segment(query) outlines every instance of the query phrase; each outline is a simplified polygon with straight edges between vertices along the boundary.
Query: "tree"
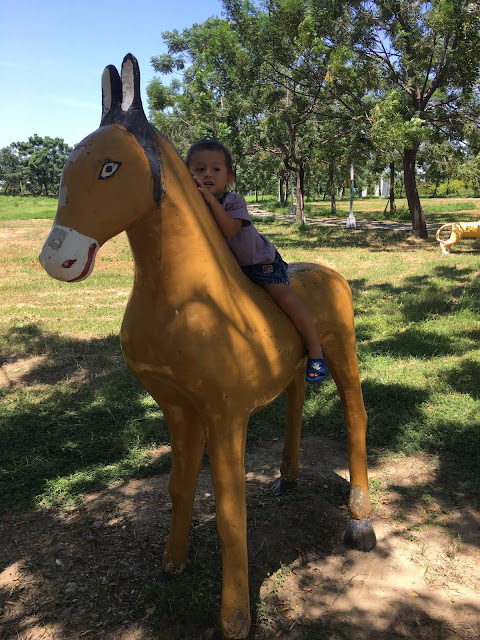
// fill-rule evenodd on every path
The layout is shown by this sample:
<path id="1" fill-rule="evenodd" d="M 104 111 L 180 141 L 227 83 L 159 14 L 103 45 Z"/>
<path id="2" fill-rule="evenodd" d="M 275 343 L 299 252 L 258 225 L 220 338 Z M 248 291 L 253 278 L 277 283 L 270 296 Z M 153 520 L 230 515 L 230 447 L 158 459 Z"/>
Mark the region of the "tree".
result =
<path id="1" fill-rule="evenodd" d="M 473 190 L 476 196 L 480 196 L 480 152 L 475 156 L 469 156 L 465 161 L 461 167 L 460 170 L 464 184 Z"/>
<path id="2" fill-rule="evenodd" d="M 244 0 L 226 0 L 225 5 L 227 14 L 250 56 L 252 69 L 251 74 L 257 81 L 252 89 L 258 109 L 258 118 L 261 125 L 258 146 L 280 158 L 287 172 L 294 173 L 297 199 L 296 208 L 296 220 L 304 221 L 304 187 L 305 165 L 310 159 L 317 126 L 315 122 L 317 113 L 326 98 L 325 79 L 331 47 L 314 30 L 310 4 L 301 0 L 273 0 L 264 6 Z"/>
<path id="3" fill-rule="evenodd" d="M 193 26 L 180 33 L 176 31 L 162 33 L 168 48 L 168 53 L 151 59 L 154 69 L 161 73 L 182 72 L 181 80 L 175 79 L 166 87 L 158 79 L 154 79 L 147 88 L 152 120 L 155 125 L 169 136 L 183 155 L 192 142 L 201 138 L 216 138 L 223 142 L 230 150 L 235 163 L 243 157 L 254 154 L 255 106 L 248 90 L 256 82 L 248 72 L 251 67 L 248 53 L 241 45 L 238 36 L 227 21 L 219 18 L 211 18 L 202 24 Z"/>
<path id="4" fill-rule="evenodd" d="M 418 154 L 418 163 L 424 173 L 424 179 L 426 183 L 433 186 L 432 195 L 436 197 L 438 188 L 442 182 L 447 182 L 447 188 L 446 195 L 448 195 L 448 184 L 452 176 L 456 175 L 458 166 L 462 159 L 462 153 L 460 149 L 447 141 L 435 143 L 428 142 L 421 145 Z"/>
<path id="5" fill-rule="evenodd" d="M 28 142 L 18 142 L 12 145 L 18 153 L 19 161 L 25 169 L 30 183 L 30 190 L 34 193 L 43 193 L 47 196 L 52 195 L 57 195 L 60 181 L 61 173 L 67 158 L 72 149 L 61 138 L 41 137 L 36 134 L 28 138 Z"/>
<path id="6" fill-rule="evenodd" d="M 26 179 L 26 170 L 22 163 L 14 144 L 0 149 L 0 182 L 2 182 L 2 191 L 7 195 L 19 195 L 22 191 L 22 185 L 25 185 Z"/>
<path id="7" fill-rule="evenodd" d="M 363 22 L 365 35 L 360 38 L 362 52 L 368 58 L 378 63 L 386 89 L 384 99 L 396 104 L 395 119 L 399 126 L 398 139 L 402 141 L 402 149 L 405 189 L 412 220 L 413 234 L 421 238 L 427 238 L 426 224 L 416 185 L 416 166 L 417 154 L 421 141 L 431 137 L 433 129 L 447 137 L 461 137 L 472 116 L 471 103 L 478 77 L 478 67 L 480 59 L 480 14 L 477 4 L 462 0 L 364 0 L 359 15 L 359 25 Z"/>

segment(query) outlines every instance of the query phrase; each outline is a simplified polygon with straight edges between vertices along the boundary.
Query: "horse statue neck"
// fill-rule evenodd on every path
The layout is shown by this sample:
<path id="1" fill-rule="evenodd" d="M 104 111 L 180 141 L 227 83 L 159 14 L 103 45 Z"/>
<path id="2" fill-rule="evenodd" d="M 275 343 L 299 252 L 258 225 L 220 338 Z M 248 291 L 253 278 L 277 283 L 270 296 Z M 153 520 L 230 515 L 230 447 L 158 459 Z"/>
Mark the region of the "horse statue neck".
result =
<path id="1" fill-rule="evenodd" d="M 213 297 L 238 295 L 240 289 L 248 289 L 247 296 L 252 297 L 252 284 L 242 276 L 241 269 L 223 237 L 212 215 L 197 188 L 185 164 L 171 145 L 162 135 L 158 134 L 158 144 L 164 168 L 169 168 L 162 173 L 163 193 L 160 203 L 130 227 L 127 232 L 135 264 L 135 288 L 145 289 L 176 298 L 180 293 L 184 296 L 192 297 L 196 290 Z"/>

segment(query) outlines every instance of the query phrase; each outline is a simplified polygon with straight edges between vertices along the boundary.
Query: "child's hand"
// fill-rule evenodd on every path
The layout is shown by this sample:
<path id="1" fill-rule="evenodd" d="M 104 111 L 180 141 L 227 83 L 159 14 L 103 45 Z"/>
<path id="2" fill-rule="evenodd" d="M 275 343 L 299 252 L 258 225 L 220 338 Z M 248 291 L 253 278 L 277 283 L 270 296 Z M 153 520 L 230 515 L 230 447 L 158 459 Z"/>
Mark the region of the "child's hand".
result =
<path id="1" fill-rule="evenodd" d="M 210 204 L 212 196 L 208 190 L 204 189 L 199 179 L 196 175 L 192 174 L 191 174 L 198 188 L 198 189 L 204 198 L 207 204 Z"/>

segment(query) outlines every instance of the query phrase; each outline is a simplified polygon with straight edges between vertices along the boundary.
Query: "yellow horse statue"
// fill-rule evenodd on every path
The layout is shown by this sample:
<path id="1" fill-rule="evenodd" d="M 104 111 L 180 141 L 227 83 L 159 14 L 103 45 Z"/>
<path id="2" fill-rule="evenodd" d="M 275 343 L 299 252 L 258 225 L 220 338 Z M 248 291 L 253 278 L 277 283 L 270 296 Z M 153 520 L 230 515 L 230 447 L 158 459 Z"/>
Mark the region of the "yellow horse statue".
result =
<path id="1" fill-rule="evenodd" d="M 449 254 L 451 247 L 463 238 L 475 238 L 480 240 L 480 220 L 472 222 L 454 222 L 445 224 L 438 229 L 436 233 L 436 239 L 439 243 L 444 254 Z M 450 236 L 446 239 L 442 239 L 441 234 L 446 231 L 450 231 Z"/>
<path id="2" fill-rule="evenodd" d="M 226 638 L 245 638 L 250 629 L 244 456 L 248 418 L 286 390 L 286 429 L 281 475 L 274 492 L 281 495 L 297 482 L 306 359 L 304 343 L 291 322 L 262 288 L 255 285 L 243 274 L 183 162 L 169 142 L 147 121 L 140 98 L 140 77 L 137 60 L 129 53 L 123 61 L 121 76 L 113 65 L 106 68 L 102 77 L 103 114 L 100 127 L 81 142 L 70 155 L 63 170 L 56 220 L 40 254 L 40 262 L 50 276 L 68 282 L 82 281 L 92 271 L 97 250 L 110 238 L 126 229 L 134 261 L 134 282 L 123 320 L 120 337 L 125 360 L 131 371 L 157 402 L 165 416 L 171 437 L 172 463 L 169 486 L 172 503 L 171 527 L 163 558 L 164 576 L 179 573 L 186 565 L 194 495 L 205 446 L 208 451 L 216 502 L 217 527 L 221 542 L 223 568 L 221 622 Z M 328 367 L 341 395 L 348 436 L 351 519 L 345 534 L 346 544 L 367 551 L 375 547 L 375 536 L 370 519 L 370 502 L 367 482 L 366 441 L 367 418 L 362 397 L 356 352 L 352 299 L 348 283 L 336 272 L 319 264 L 290 264 L 291 285 L 312 313 L 326 355 Z"/>

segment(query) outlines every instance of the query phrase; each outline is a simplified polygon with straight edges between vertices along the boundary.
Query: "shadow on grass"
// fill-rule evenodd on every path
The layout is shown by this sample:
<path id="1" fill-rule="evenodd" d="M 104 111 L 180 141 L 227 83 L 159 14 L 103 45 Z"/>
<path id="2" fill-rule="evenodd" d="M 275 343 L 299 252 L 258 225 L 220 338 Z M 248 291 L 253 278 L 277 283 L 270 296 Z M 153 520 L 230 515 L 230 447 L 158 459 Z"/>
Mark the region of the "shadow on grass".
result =
<path id="1" fill-rule="evenodd" d="M 194 518 L 191 560 L 185 574 L 166 586 L 154 584 L 168 530 L 167 474 L 165 465 L 129 463 L 131 449 L 162 445 L 169 439 L 163 419 L 154 413 L 146 395 L 124 366 L 117 337 L 80 341 L 44 333 L 33 325 L 13 330 L 7 338 L 18 349 L 4 356 L 11 363 L 29 355 L 44 357 L 18 380 L 29 387 L 16 388 L 14 382 L 2 392 L 5 407 L 0 448 L 4 470 L 2 484 L 8 486 L 1 499 L 7 510 L 34 507 L 49 481 L 82 473 L 67 489 L 73 494 L 106 487 L 112 480 L 111 469 L 119 480 L 156 473 L 146 486 L 137 483 L 126 497 L 122 486 L 100 495 L 100 501 L 89 512 L 88 507 L 60 517 L 55 510 L 5 516 L 3 538 L 8 565 L 22 563 L 18 574 L 39 585 L 29 600 L 25 590 L 0 589 L 0 596 L 14 612 L 5 619 L 11 639 L 20 627 L 26 631 L 34 624 L 51 625 L 64 640 L 107 628 L 112 633 L 139 633 L 147 640 L 163 636 L 175 640 L 199 640 L 206 627 L 217 628 L 220 603 L 220 558 L 212 503 L 197 505 Z M 322 475 L 304 474 L 304 488 L 278 502 L 269 493 L 280 458 L 280 441 L 272 463 L 265 464 L 267 453 L 258 458 L 255 472 L 262 482 L 248 485 L 249 539 L 252 593 L 258 627 L 252 631 L 253 638 L 273 638 L 292 627 L 292 619 L 282 615 L 281 580 L 287 575 L 282 568 L 306 553 L 296 572 L 301 594 L 309 594 L 309 612 L 346 593 L 340 584 L 323 582 L 321 573 L 314 574 L 309 564 L 345 554 L 341 539 L 347 515 L 337 508 L 348 499 L 348 484 L 334 474 L 335 454 L 323 454 Z M 427 491 L 447 510 L 456 500 L 449 487 L 455 486 L 468 496 L 473 495 L 479 468 L 480 429 L 473 423 L 458 437 L 458 423 L 449 419 L 432 434 L 420 429 L 430 393 L 405 385 L 366 380 L 363 389 L 370 422 L 369 443 L 372 452 L 403 450 L 406 438 L 420 449 L 435 452 L 440 460 L 437 481 L 400 495 L 399 510 L 423 503 Z M 332 382 L 318 389 L 309 387 L 306 400 L 318 403 L 305 419 L 305 431 L 334 437 L 340 450 L 345 452 L 346 437 L 340 400 Z M 296 625 L 297 638 L 348 637 L 358 625 L 333 614 Z M 284 426 L 284 398 L 280 398 L 267 410 L 251 418 L 250 439 L 281 437 Z M 428 602 L 421 602 L 407 637 L 414 637 L 419 618 L 439 638 L 449 631 L 445 624 L 428 616 Z M 387 628 L 406 613 L 404 601 L 390 601 L 390 614 L 384 613 Z M 383 540 L 377 557 L 386 559 L 395 553 L 395 538 Z M 451 383 L 460 385 L 459 371 L 452 368 L 444 374 Z M 460 373 L 475 381 L 478 371 L 465 364 Z M 400 341 L 391 347 L 400 355 L 408 354 L 408 347 Z M 362 630 L 375 634 L 366 618 Z M 258 595 L 266 580 L 269 586 L 265 596 Z"/>
<path id="2" fill-rule="evenodd" d="M 398 286 L 388 282 L 371 285 L 367 284 L 366 279 L 351 279 L 349 283 L 355 303 L 357 320 L 377 313 L 377 308 L 372 305 L 372 299 L 374 302 L 394 298 L 398 301 L 398 307 L 406 323 L 419 322 L 437 316 L 447 316 L 466 309 L 476 312 L 480 309 L 480 278 L 474 267 L 462 267 L 438 265 L 432 268 L 429 273 L 421 276 L 411 276 L 403 279 Z M 368 310 L 361 308 L 364 303 Z M 359 335 L 359 340 L 363 338 Z"/>
<path id="3" fill-rule="evenodd" d="M 158 472 L 168 462 L 162 457 L 152 462 L 143 455 L 143 450 L 158 447 L 168 442 L 168 432 L 161 413 L 152 406 L 145 391 L 135 380 L 124 363 L 117 336 L 82 341 L 43 332 L 36 324 L 13 329 L 5 336 L 7 344 L 12 344 L 12 352 L 3 355 L 2 363 L 21 365 L 28 357 L 36 356 L 33 365 L 0 390 L 2 409 L 0 437 L 0 503 L 3 510 L 33 508 L 43 502 L 69 500 L 82 493 L 126 477 Z"/>
<path id="4" fill-rule="evenodd" d="M 407 378 L 404 384 L 367 380 L 361 384 L 368 418 L 367 443 L 370 455 L 374 458 L 386 454 L 428 454 L 438 457 L 438 484 L 445 487 L 444 497 L 456 503 L 456 489 L 461 486 L 461 494 L 471 504 L 477 504 L 480 487 L 480 418 L 474 408 L 459 416 L 451 409 L 438 406 L 439 400 L 428 391 L 411 386 Z M 346 450 L 346 438 L 342 407 L 335 385 L 331 383 L 319 391 L 308 389 L 304 419 L 304 432 L 334 438 L 341 450 Z M 478 363 L 466 363 L 459 372 L 454 366 L 443 374 L 453 385 L 468 394 L 468 384 L 473 385 L 479 368 Z M 466 386 L 461 382 L 467 378 Z M 435 408 L 433 414 L 429 407 Z"/>
<path id="5" fill-rule="evenodd" d="M 339 248 L 364 248 L 373 252 L 380 251 L 412 251 L 416 250 L 416 243 L 407 241 L 412 235 L 411 231 L 373 230 L 353 230 L 327 226 L 310 226 L 306 225 L 298 227 L 295 233 L 284 234 L 270 231 L 267 227 L 266 233 L 271 241 L 282 250 L 293 250 L 297 249 L 304 250 L 308 248 L 318 250 L 320 259 L 322 247 L 328 248 L 332 247 Z M 422 248 L 431 244 L 433 248 L 437 243 L 431 238 L 422 244 Z"/>
<path id="6" fill-rule="evenodd" d="M 196 500 L 191 536 L 190 559 L 184 573 L 164 585 L 155 582 L 168 529 L 167 475 L 162 474 L 145 482 L 136 482 L 133 488 L 120 486 L 100 494 L 83 509 L 61 514 L 54 510 L 4 517 L 2 568 L 14 565 L 18 588 L 0 587 L 0 601 L 6 601 L 2 638 L 13 640 L 19 631 L 33 636 L 46 628 L 63 640 L 72 640 L 82 637 L 137 637 L 146 640 L 202 640 L 218 638 L 221 584 L 221 557 L 212 500 Z M 286 634 L 298 640 L 345 639 L 353 637 L 362 628 L 362 637 L 389 640 L 418 637 L 419 624 L 425 638 L 450 638 L 451 626 L 431 612 L 439 605 L 438 594 L 421 594 L 413 617 L 409 600 L 382 580 L 381 589 L 388 601 L 388 608 L 361 606 L 370 592 L 364 577 L 376 567 L 395 565 L 402 533 L 394 529 L 380 539 L 377 548 L 369 554 L 348 551 L 341 542 L 348 515 L 340 509 L 348 494 L 347 483 L 332 471 L 338 459 L 333 451 L 320 451 L 315 463 L 323 470 L 304 468 L 298 490 L 279 500 L 272 497 L 270 488 L 275 474 L 258 449 L 247 457 L 247 467 L 255 478 L 247 486 L 249 562 L 253 626 L 250 639 L 271 640 Z M 201 470 L 200 489 L 211 491 L 207 469 Z M 468 605 L 473 620 L 480 615 L 479 607 Z M 280 454 L 280 443 L 268 443 L 276 447 L 275 458 Z M 424 500 L 419 488 L 416 500 Z"/>

